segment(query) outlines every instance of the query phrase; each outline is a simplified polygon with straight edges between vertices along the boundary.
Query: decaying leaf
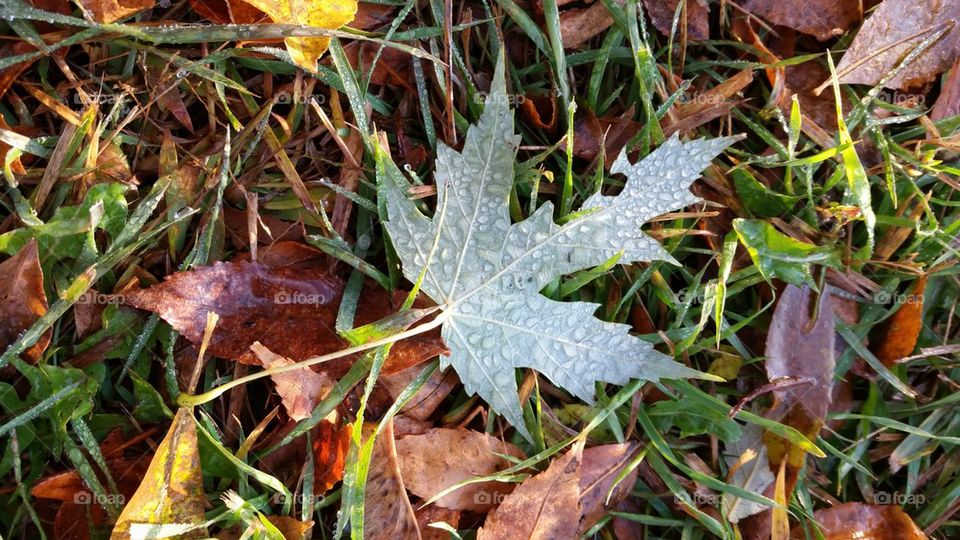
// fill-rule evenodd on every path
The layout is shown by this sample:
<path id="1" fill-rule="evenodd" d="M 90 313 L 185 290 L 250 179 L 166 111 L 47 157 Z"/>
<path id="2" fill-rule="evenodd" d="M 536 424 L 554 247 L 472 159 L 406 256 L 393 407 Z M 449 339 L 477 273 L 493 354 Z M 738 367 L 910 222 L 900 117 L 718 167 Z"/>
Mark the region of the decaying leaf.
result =
<path id="1" fill-rule="evenodd" d="M 743 429 L 741 437 L 725 447 L 723 455 L 729 469 L 728 482 L 735 486 L 743 488 L 753 493 L 761 494 L 776 480 L 769 465 L 766 447 L 763 441 L 763 430 L 754 424 L 747 424 Z M 735 524 L 744 518 L 759 513 L 769 507 L 729 493 L 723 493 L 721 500 L 721 509 L 723 518 Z"/>
<path id="2" fill-rule="evenodd" d="M 960 114 L 960 57 L 958 57 L 945 79 L 942 85 L 940 94 L 930 114 L 932 120 L 937 121 L 955 116 Z"/>
<path id="3" fill-rule="evenodd" d="M 875 356 L 888 367 L 912 353 L 915 347 L 922 328 L 922 320 L 924 300 L 924 293 L 927 281 L 927 275 L 922 275 L 916 281 L 909 294 L 903 296 L 904 300 L 893 315 L 886 320 L 880 330 L 877 339 L 873 340 Z"/>
<path id="4" fill-rule="evenodd" d="M 709 39 L 709 8 L 707 3 L 700 0 L 686 0 L 685 13 L 687 28 L 687 38 L 691 40 L 704 40 Z M 644 0 L 644 5 L 655 28 L 663 35 L 670 36 L 677 8 L 681 0 Z M 678 38 L 682 35 L 683 12 L 675 34 Z"/>
<path id="5" fill-rule="evenodd" d="M 927 537 L 904 511 L 901 507 L 894 505 L 875 505 L 853 502 L 815 511 L 814 518 L 821 528 L 824 540 L 846 540 L 853 539 L 876 540 L 926 540 Z M 803 529 L 793 531 L 791 538 L 797 540 L 805 538 Z"/>
<path id="6" fill-rule="evenodd" d="M 12 257 L 0 263 L 0 350 L 4 350 L 17 340 L 18 336 L 48 311 L 48 305 L 44 289 L 44 282 L 38 254 L 38 245 L 36 239 L 32 239 Z M 32 362 L 37 362 L 51 340 L 49 330 L 34 345 L 24 352 L 24 358 Z"/>
<path id="7" fill-rule="evenodd" d="M 580 485 L 583 447 L 582 441 L 562 456 L 554 459 L 546 470 L 524 481 L 492 512 L 487 517 L 477 536 L 477 540 L 489 540 L 502 539 L 506 540 L 544 538 L 576 538 L 580 523 L 573 517 L 581 514 Z"/>
<path id="8" fill-rule="evenodd" d="M 289 417 L 294 420 L 301 420 L 309 417 L 316 406 L 326 395 L 336 382 L 322 372 L 318 373 L 308 367 L 304 367 L 299 370 L 270 375 Z M 251 347 L 264 368 L 279 367 L 296 364 L 296 362 L 274 353 L 256 341 Z"/>
<path id="9" fill-rule="evenodd" d="M 822 41 L 841 35 L 862 17 L 860 0 L 746 0 L 743 5 L 745 9 L 768 20 L 773 23 L 795 29 L 806 34 L 812 35 Z"/>
<path id="10" fill-rule="evenodd" d="M 675 136 L 638 164 L 630 164 L 623 153 L 615 162 L 611 172 L 625 174 L 628 181 L 618 197 L 596 193 L 583 203 L 583 211 L 560 227 L 553 222 L 553 205 L 547 202 L 525 221 L 511 225 L 507 201 L 514 184 L 513 169 L 518 142 L 505 89 L 503 61 L 499 62 L 480 123 L 468 130 L 463 153 L 440 145 L 436 167 L 437 211 L 432 219 L 423 215 L 405 191 L 410 185 L 384 151 L 377 152 L 378 178 L 390 218 L 384 223 L 402 261 L 404 276 L 415 282 L 424 271 L 423 291 L 442 307 L 442 335 L 452 354 L 441 359 L 442 368 L 453 365 L 468 392 L 479 395 L 528 438 L 519 404 L 514 367 L 532 367 L 582 400 L 592 402 L 597 380 L 621 384 L 632 378 L 655 379 L 703 376 L 653 349 L 650 344 L 629 334 L 627 325 L 608 323 L 592 317 L 597 304 L 578 302 L 563 303 L 548 299 L 538 292 L 559 275 L 598 265 L 618 256 L 621 263 L 655 259 L 673 261 L 672 257 L 639 228 L 647 219 L 697 201 L 688 188 L 704 169 L 735 137 L 682 143 Z"/>
<path id="11" fill-rule="evenodd" d="M 613 23 L 613 19 L 605 5 L 601 2 L 596 2 L 586 8 L 565 9 L 559 15 L 563 48 L 577 48 L 590 39 L 606 30 Z"/>
<path id="12" fill-rule="evenodd" d="M 435 369 L 422 388 L 413 396 L 401 410 L 403 416 L 420 420 L 426 420 L 441 404 L 459 383 L 455 373 L 451 371 L 443 372 Z M 415 366 L 392 374 L 380 376 L 377 383 L 383 385 L 393 399 L 397 399 L 406 388 L 427 367 L 421 366 Z"/>
<path id="13" fill-rule="evenodd" d="M 407 495 L 400 469 L 394 439 L 392 420 L 376 438 L 368 472 L 364 508 L 364 525 L 363 538 L 371 540 L 392 540 L 400 538 L 422 540 L 416 516 Z M 374 425 L 364 427 L 365 435 L 368 430 L 372 433 Z"/>
<path id="14" fill-rule="evenodd" d="M 616 508 L 621 501 L 627 497 L 636 482 L 637 472 L 636 467 L 628 473 L 617 483 L 618 478 L 634 457 L 637 446 L 626 442 L 625 444 L 611 444 L 587 448 L 582 452 L 581 473 L 579 484 L 581 513 L 578 534 L 582 535 L 602 519 L 610 508 Z"/>
<path id="15" fill-rule="evenodd" d="M 451 510 L 440 507 L 434 504 L 431 504 L 415 510 L 416 515 L 421 534 L 422 540 L 449 540 L 451 537 L 450 533 L 442 529 L 430 525 L 433 523 L 443 522 L 454 528 L 458 526 L 460 518 L 460 512 L 455 510 Z"/>
<path id="16" fill-rule="evenodd" d="M 424 499 L 428 499 L 452 486 L 475 477 L 488 475 L 509 467 L 511 463 L 499 455 L 510 455 L 520 458 L 526 457 L 515 446 L 483 433 L 462 428 L 453 429 L 436 428 L 420 435 L 409 435 L 396 440 L 396 447 L 399 464 L 407 490 Z M 485 512 L 496 506 L 501 499 L 512 489 L 513 484 L 501 482 L 472 483 L 445 495 L 436 501 L 436 505 L 447 509 Z"/>
<path id="17" fill-rule="evenodd" d="M 152 8 L 155 4 L 157 0 L 79 0 L 80 5 L 89 13 L 97 23 L 112 23 L 130 16 L 141 11 Z"/>
<path id="18" fill-rule="evenodd" d="M 815 440 L 822 426 L 832 398 L 835 361 L 833 308 L 828 294 L 820 294 L 817 306 L 810 306 L 814 292 L 807 287 L 788 285 L 781 294 L 771 322 L 766 345 L 766 368 L 768 379 L 772 382 L 789 380 L 798 383 L 775 388 L 773 392 L 774 403 L 765 416 L 797 429 L 809 439 Z M 783 461 L 787 461 L 787 492 L 791 492 L 805 457 L 805 451 L 768 432 L 765 437 L 770 463 L 777 466 Z"/>
<path id="19" fill-rule="evenodd" d="M 939 31 L 949 28 L 948 33 L 914 60 L 899 73 L 885 84 L 886 88 L 905 89 L 919 86 L 934 79 L 936 75 L 948 69 L 960 54 L 960 2 L 949 0 L 885 0 L 869 15 L 837 67 L 840 83 L 875 85 L 896 67 L 905 56 L 925 39 Z"/>
<path id="20" fill-rule="evenodd" d="M 243 0 L 267 14 L 275 23 L 303 25 L 326 29 L 336 29 L 352 21 L 357 10 L 357 0 Z M 287 49 L 294 63 L 310 72 L 316 71 L 317 61 L 329 45 L 329 38 L 323 37 L 295 38 L 284 38 Z"/>
<path id="21" fill-rule="evenodd" d="M 338 482 L 343 479 L 346 455 L 349 449 L 351 429 L 350 424 L 338 425 L 332 421 L 324 420 L 318 426 L 318 433 L 313 443 L 314 467 L 314 492 L 317 496 L 322 495 L 328 491 Z"/>
<path id="22" fill-rule="evenodd" d="M 257 341 L 274 353 L 297 362 L 313 356 L 334 352 L 350 346 L 335 332 L 335 323 L 344 285 L 343 280 L 331 274 L 326 266 L 318 266 L 311 260 L 302 260 L 301 248 L 279 249 L 262 252 L 258 263 L 243 261 L 221 262 L 168 276 L 165 281 L 150 288 L 124 293 L 124 301 L 130 305 L 155 312 L 195 345 L 201 344 L 208 311 L 217 313 L 220 318 L 207 349 L 211 355 L 252 364 L 261 363 L 248 348 Z M 392 348 L 383 371 L 390 373 L 418 364 L 444 351 L 442 343 L 434 333 L 398 342 Z M 356 325 L 363 325 L 391 314 L 401 305 L 403 293 L 393 296 L 372 283 L 363 287 L 356 315 Z M 346 372 L 356 357 L 347 357 L 320 364 L 320 369 L 335 378 Z M 285 246 L 302 246 L 292 242 L 284 242 Z"/>
<path id="23" fill-rule="evenodd" d="M 110 540 L 141 538 L 163 526 L 178 526 L 177 538 L 203 538 L 207 536 L 204 524 L 205 499 L 200 464 L 196 426 L 190 410 L 182 407 L 177 413 L 167 434 L 156 450 L 140 486 L 124 507 Z"/>
<path id="24" fill-rule="evenodd" d="M 220 24 L 250 24 L 266 19 L 266 14 L 243 0 L 190 0 L 191 8 L 203 17 L 212 22 Z"/>

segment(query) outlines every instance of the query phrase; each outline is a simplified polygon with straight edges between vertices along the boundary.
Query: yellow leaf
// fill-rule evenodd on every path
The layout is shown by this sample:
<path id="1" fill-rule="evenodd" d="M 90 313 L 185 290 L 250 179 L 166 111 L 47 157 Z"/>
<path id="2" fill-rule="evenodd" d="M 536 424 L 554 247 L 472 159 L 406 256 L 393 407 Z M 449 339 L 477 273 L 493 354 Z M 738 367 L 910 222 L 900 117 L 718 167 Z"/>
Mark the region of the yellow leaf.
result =
<path id="1" fill-rule="evenodd" d="M 155 4 L 155 0 L 81 0 L 80 3 L 92 16 L 98 23 L 112 23 L 130 16 L 140 11 L 152 8 Z"/>
<path id="2" fill-rule="evenodd" d="M 137 529 L 137 537 L 149 536 L 149 531 L 142 531 L 144 525 L 155 524 L 178 528 L 177 538 L 203 538 L 208 535 L 203 525 L 205 497 L 203 491 L 196 427 L 190 409 L 180 408 L 167 434 L 156 450 L 141 484 L 122 512 L 110 540 L 130 539 L 132 529 Z"/>
<path id="3" fill-rule="evenodd" d="M 337 29 L 353 20 L 357 10 L 357 0 L 244 0 L 249 4 L 266 13 L 277 24 L 295 24 L 327 29 Z M 316 65 L 319 58 L 327 48 L 330 39 L 325 37 L 309 38 L 284 38 L 287 50 L 296 64 L 311 72 L 316 71 Z"/>
<path id="4" fill-rule="evenodd" d="M 771 540 L 789 540 L 789 525 L 788 516 L 786 508 L 787 504 L 786 481 L 786 460 L 780 463 L 780 468 L 776 479 L 774 493 L 774 499 L 781 507 L 772 508 L 771 531 Z"/>

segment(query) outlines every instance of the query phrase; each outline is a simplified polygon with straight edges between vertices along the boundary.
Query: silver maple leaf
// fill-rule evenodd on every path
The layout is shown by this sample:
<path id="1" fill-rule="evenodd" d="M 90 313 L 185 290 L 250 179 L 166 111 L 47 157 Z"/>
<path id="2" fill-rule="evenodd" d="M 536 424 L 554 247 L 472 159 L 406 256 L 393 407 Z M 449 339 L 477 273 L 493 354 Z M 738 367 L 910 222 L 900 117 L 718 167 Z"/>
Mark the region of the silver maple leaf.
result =
<path id="1" fill-rule="evenodd" d="M 440 360 L 442 369 L 452 364 L 468 392 L 478 394 L 528 438 L 516 389 L 515 368 L 533 368 L 585 402 L 593 402 L 596 381 L 623 384 L 633 377 L 647 380 L 705 376 L 654 350 L 652 345 L 628 333 L 628 325 L 605 322 L 592 316 L 599 305 L 585 302 L 556 302 L 538 292 L 556 277 L 601 264 L 619 254 L 621 263 L 658 259 L 677 263 L 658 243 L 640 230 L 642 224 L 653 217 L 698 201 L 688 188 L 710 161 L 737 138 L 721 138 L 683 143 L 675 136 L 639 163 L 631 165 L 622 153 L 610 170 L 627 176 L 627 183 L 617 197 L 596 193 L 586 200 L 578 214 L 561 226 L 553 222 L 553 204 L 547 201 L 525 221 L 511 224 L 507 203 L 514 181 L 513 169 L 519 141 L 506 92 L 501 59 L 480 121 L 468 130 L 462 153 L 439 144 L 435 178 L 439 209 L 428 219 L 407 196 L 408 182 L 386 153 L 378 153 L 378 180 L 388 213 L 386 228 L 402 262 L 404 276 L 415 282 L 423 272 L 422 290 L 443 308 L 442 336 L 451 352 Z"/>

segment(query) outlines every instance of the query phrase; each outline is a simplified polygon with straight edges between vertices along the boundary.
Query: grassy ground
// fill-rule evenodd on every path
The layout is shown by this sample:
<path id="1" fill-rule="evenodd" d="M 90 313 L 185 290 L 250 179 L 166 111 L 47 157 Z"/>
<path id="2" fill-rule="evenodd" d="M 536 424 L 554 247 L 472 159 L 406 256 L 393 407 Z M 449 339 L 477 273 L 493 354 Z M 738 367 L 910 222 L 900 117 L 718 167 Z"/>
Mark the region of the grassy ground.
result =
<path id="1" fill-rule="evenodd" d="M 806 459 L 789 505 L 797 523 L 809 523 L 813 510 L 837 502 L 879 502 L 877 494 L 893 494 L 917 524 L 935 538 L 960 535 L 958 453 L 956 339 L 957 117 L 933 122 L 923 114 L 939 91 L 938 83 L 913 107 L 864 97 L 869 88 L 841 85 L 848 134 L 838 131 L 832 89 L 800 103 L 812 126 L 800 131 L 772 78 L 768 58 L 732 23 L 739 11 L 713 4 L 710 41 L 670 41 L 630 8 L 616 8 L 615 24 L 576 49 L 563 50 L 555 1 L 532 5 L 504 1 L 457 4 L 445 15 L 443 2 L 384 2 L 405 15 L 334 40 L 315 78 L 276 58 L 281 42 L 234 43 L 279 36 L 271 27 L 177 27 L 173 23 L 199 20 L 186 1 L 156 7 L 133 20 L 160 24 L 81 28 L 75 19 L 1 21 L 6 69 L 43 34 L 58 33 L 72 45 L 41 56 L 14 77 L 0 101 L 4 138 L 24 168 L 8 163 L 0 217 L 0 251 L 11 256 L 36 237 L 50 311 L 25 335 L 10 336 L 11 350 L 47 331 L 51 342 L 35 365 L 5 356 L 0 385 L 2 437 L 0 534 L 9 538 L 32 537 L 51 526 L 57 506 L 28 494 L 37 481 L 71 468 L 89 480 L 104 458 L 97 444 L 116 426 L 159 441 L 174 403 L 168 388 L 189 345 L 155 317 L 111 303 L 94 315 L 79 297 L 95 277 L 94 290 L 112 294 L 136 277 L 144 287 L 179 269 L 225 260 L 246 251 L 245 212 L 252 201 L 276 238 L 319 234 L 327 252 L 391 286 L 401 286 L 377 219 L 375 173 L 360 136 L 378 131 L 388 140 L 394 159 L 423 181 L 428 198 L 437 143 L 456 146 L 480 112 L 499 49 L 506 50 L 509 90 L 516 101 L 522 142 L 511 212 L 519 220 L 544 200 L 556 201 L 560 220 L 599 188 L 615 192 L 623 178 L 606 170 L 623 145 L 639 160 L 676 130 L 685 137 L 745 134 L 693 188 L 706 202 L 656 220 L 648 229 L 679 262 L 616 266 L 569 276 L 545 292 L 552 298 L 600 302 L 599 318 L 631 324 L 640 335 L 691 367 L 724 375 L 728 382 L 648 385 L 627 400 L 590 436 L 592 441 L 642 440 L 646 452 L 627 512 L 654 538 L 713 538 L 711 500 L 696 500 L 704 514 L 683 509 L 680 492 L 704 493 L 693 479 L 698 473 L 723 480 L 727 466 L 720 455 L 735 423 L 726 414 L 734 404 L 761 416 L 771 403 L 763 349 L 774 306 L 785 281 L 809 280 L 847 300 L 855 313 L 839 325 L 835 376 L 838 393 L 826 427 L 815 440 L 826 456 Z M 501 423 L 473 413 L 480 404 L 457 386 L 432 418 L 436 425 L 460 423 L 510 439 L 530 456 L 582 428 L 595 413 L 541 379 L 531 404 L 559 433 L 535 433 L 532 445 Z M 221 436 L 220 448 L 232 454 L 272 407 L 270 388 L 260 381 L 248 385 L 248 404 L 234 409 L 223 399 L 205 405 L 200 424 Z M 226 504 L 215 496 L 229 487 L 266 508 L 270 494 L 250 469 L 260 466 L 255 452 L 237 458 L 243 473 L 216 474 L 237 464 L 205 457 L 207 516 L 222 515 Z M 925 275 L 919 336 L 898 364 L 877 359 L 882 343 L 911 338 L 888 326 Z M 788 48 L 760 25 L 754 28 L 786 65 L 812 64 L 829 76 L 825 46 L 804 37 Z M 315 520 L 314 537 L 329 537 L 337 520 L 341 489 L 335 486 L 317 508 L 297 516 Z M 222 358 L 207 364 L 198 393 L 247 372 Z M 332 184 L 347 187 L 355 204 L 345 220 Z M 617 387 L 599 387 L 599 409 L 622 397 Z M 838 58 L 854 32 L 828 43 Z M 611 539 L 614 528 L 608 519 L 590 534 Z M 877 217 L 874 235 L 861 218 L 865 206 Z M 355 415 L 357 396 L 351 393 L 339 410 Z M 156 190 L 170 174 L 180 179 L 163 195 Z M 845 200 L 847 183 L 868 188 Z M 896 472 L 888 464 L 891 453 L 905 458 Z M 228 427 L 230 414 L 238 414 L 242 429 Z M 460 533 L 471 535 L 480 522 L 467 522 Z M 103 216 L 91 233 L 89 215 Z"/>

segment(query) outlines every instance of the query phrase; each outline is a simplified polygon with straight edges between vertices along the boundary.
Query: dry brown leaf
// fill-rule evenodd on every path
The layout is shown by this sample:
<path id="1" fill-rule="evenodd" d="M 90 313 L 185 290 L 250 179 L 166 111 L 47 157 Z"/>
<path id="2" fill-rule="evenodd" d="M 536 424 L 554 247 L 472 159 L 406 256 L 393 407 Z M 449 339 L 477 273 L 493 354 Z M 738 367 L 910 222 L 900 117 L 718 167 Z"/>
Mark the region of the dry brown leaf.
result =
<path id="1" fill-rule="evenodd" d="M 251 364 L 260 364 L 249 348 L 256 341 L 275 353 L 296 362 L 346 348 L 350 345 L 338 336 L 334 328 L 344 283 L 316 261 L 322 260 L 322 253 L 293 242 L 283 242 L 259 253 L 259 263 L 244 261 L 222 262 L 167 276 L 163 282 L 150 288 L 126 293 L 123 298 L 127 304 L 157 313 L 180 333 L 197 345 L 201 342 L 208 312 L 217 312 L 219 320 L 207 350 L 212 355 Z M 437 331 L 398 342 L 393 347 L 384 368 L 384 373 L 392 373 L 420 363 L 445 351 Z M 363 289 L 356 316 L 357 326 L 391 315 L 403 300 L 369 282 Z M 357 356 L 351 356 L 320 364 L 318 368 L 335 378 L 345 374 Z"/>
<path id="2" fill-rule="evenodd" d="M 813 291 L 807 287 L 800 288 L 789 284 L 781 294 L 771 322 L 766 345 L 766 370 L 771 383 L 790 381 L 797 383 L 776 387 L 773 391 L 774 403 L 765 416 L 795 428 L 814 441 L 822 426 L 831 402 L 835 367 L 834 346 L 835 332 L 831 296 L 820 295 L 813 322 L 811 315 Z M 772 470 L 786 460 L 786 492 L 791 493 L 805 458 L 804 450 L 769 432 L 764 437 Z"/>
<path id="3" fill-rule="evenodd" d="M 408 402 L 401 410 L 404 416 L 413 418 L 417 420 L 427 420 L 460 381 L 453 370 L 435 370 L 423 386 Z M 427 368 L 423 366 L 415 366 L 393 374 L 383 375 L 377 380 L 381 383 L 395 401 L 407 386 Z"/>
<path id="4" fill-rule="evenodd" d="M 905 56 L 922 41 L 938 31 L 952 26 L 941 39 L 885 84 L 886 88 L 899 89 L 913 88 L 933 80 L 938 73 L 948 70 L 960 53 L 960 3 L 952 0 L 885 0 L 869 15 L 837 67 L 840 83 L 875 85 L 896 67 Z"/>
<path id="5" fill-rule="evenodd" d="M 954 63 L 941 87 L 940 94 L 930 114 L 932 120 L 937 121 L 955 116 L 960 114 L 960 57 Z"/>
<path id="6" fill-rule="evenodd" d="M 99 23 L 112 23 L 122 19 L 126 18 L 139 12 L 154 7 L 156 0 L 79 0 L 80 5 L 91 14 L 94 20 Z"/>
<path id="7" fill-rule="evenodd" d="M 637 469 L 633 469 L 613 488 L 617 478 L 633 458 L 636 444 L 610 444 L 585 449 L 582 454 L 581 475 L 579 485 L 581 512 L 578 535 L 582 535 L 606 515 L 609 508 L 615 508 L 628 496 L 636 481 Z"/>
<path id="8" fill-rule="evenodd" d="M 746 0 L 743 5 L 746 10 L 763 17 L 774 24 L 788 27 L 813 36 L 822 41 L 841 35 L 862 17 L 860 0 Z"/>
<path id="9" fill-rule="evenodd" d="M 391 420 L 375 440 L 369 469 L 365 494 L 364 537 L 369 540 L 421 539 L 417 518 L 409 501 L 399 465 L 394 439 L 393 425 Z M 365 440 L 376 425 L 364 426 Z"/>
<path id="10" fill-rule="evenodd" d="M 289 417 L 296 421 L 310 417 L 315 407 L 329 392 L 336 382 L 324 373 L 319 373 L 306 366 L 298 370 L 270 375 Z M 264 368 L 279 367 L 297 364 L 296 362 L 274 353 L 256 341 L 250 348 L 257 356 Z"/>
<path id="11" fill-rule="evenodd" d="M 4 350 L 17 340 L 18 336 L 33 325 L 37 320 L 47 312 L 48 305 L 44 290 L 43 276 L 38 255 L 38 246 L 35 239 L 31 239 L 16 255 L 0 263 L 0 350 Z M 50 341 L 50 331 L 48 331 L 31 347 L 23 353 L 24 359 L 35 363 L 46 349 Z"/>
<path id="12" fill-rule="evenodd" d="M 487 517 L 477 536 L 478 540 L 503 540 L 554 538 L 559 539 L 576 538 L 580 521 L 572 516 L 581 515 L 580 488 L 583 443 L 579 442 L 564 455 L 553 460 L 545 471 L 525 480 L 494 510 Z"/>
<path id="13" fill-rule="evenodd" d="M 267 18 L 266 14 L 243 0 L 190 0 L 191 7 L 197 13 L 209 21 L 219 24 L 249 24 L 262 21 Z"/>
<path id="14" fill-rule="evenodd" d="M 524 457 L 521 451 L 514 446 L 489 435 L 463 428 L 436 428 L 419 435 L 408 435 L 397 440 L 396 445 L 400 468 L 408 490 L 419 497 L 429 499 L 444 490 L 463 481 L 479 476 L 485 476 L 507 468 L 512 464 L 497 454 L 510 455 L 520 458 Z M 436 500 L 435 504 L 443 508 L 481 512 L 489 511 L 513 488 L 512 484 L 500 482 L 484 482 L 469 484 Z"/>
<path id="15" fill-rule="evenodd" d="M 191 411 L 180 407 L 167 434 L 156 450 L 140 486 L 129 500 L 119 518 L 111 536 L 111 540 L 131 539 L 131 527 L 135 524 L 175 524 L 197 525 L 194 529 L 180 533 L 177 538 L 206 538 L 204 509 L 206 500 L 204 495 L 196 428 Z"/>
<path id="16" fill-rule="evenodd" d="M 927 275 L 922 275 L 916 280 L 910 294 L 904 295 L 896 312 L 886 320 L 880 330 L 877 339 L 873 340 L 875 356 L 888 367 L 893 365 L 900 359 L 910 355 L 915 347 L 922 328 L 922 316 L 924 300 L 924 293 L 927 281 Z"/>
<path id="17" fill-rule="evenodd" d="M 587 41 L 603 32 L 613 23 L 613 19 L 605 5 L 601 2 L 595 2 L 591 6 L 581 9 L 567 9 L 559 13 L 560 25 L 560 31 L 563 47 L 567 49 L 578 48 Z"/>
<path id="18" fill-rule="evenodd" d="M 447 509 L 431 504 L 415 510 L 419 528 L 422 536 L 422 540 L 449 540 L 451 537 L 450 533 L 442 529 L 429 526 L 431 523 L 442 522 L 447 524 L 452 527 L 457 528 L 460 518 L 460 511 Z"/>
<path id="19" fill-rule="evenodd" d="M 709 39 L 709 9 L 704 1 L 702 4 L 700 0 L 686 0 L 687 39 L 696 41 Z M 680 0 L 644 0 L 644 5 L 655 28 L 663 35 L 669 36 L 671 31 L 676 10 Z M 682 18 L 676 31 L 677 40 L 681 36 Z"/>
<path id="20" fill-rule="evenodd" d="M 825 540 L 926 540 L 927 537 L 904 511 L 901 507 L 894 505 L 876 505 L 855 502 L 842 504 L 830 508 L 814 511 L 814 517 L 820 525 Z M 805 538 L 802 528 L 798 528 L 793 532 L 792 539 L 797 540 Z"/>
<path id="21" fill-rule="evenodd" d="M 343 478 L 346 456 L 349 449 L 351 429 L 350 424 L 345 424 L 338 427 L 336 423 L 328 420 L 322 420 L 318 427 L 318 432 L 313 443 L 314 465 L 314 494 L 319 496 L 324 494 Z"/>

